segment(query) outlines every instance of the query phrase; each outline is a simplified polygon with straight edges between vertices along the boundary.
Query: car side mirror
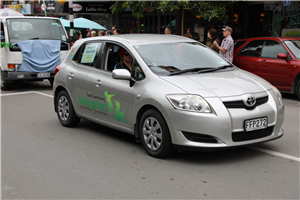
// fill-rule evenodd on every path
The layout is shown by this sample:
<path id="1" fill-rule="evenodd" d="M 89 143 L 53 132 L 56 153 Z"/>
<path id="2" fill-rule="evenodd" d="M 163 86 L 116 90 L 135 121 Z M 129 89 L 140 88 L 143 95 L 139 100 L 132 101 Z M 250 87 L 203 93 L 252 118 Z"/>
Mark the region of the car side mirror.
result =
<path id="1" fill-rule="evenodd" d="M 287 60 L 285 59 L 288 59 L 288 57 L 286 53 L 278 53 L 277 56 L 277 58 L 283 59 Z"/>
<path id="2" fill-rule="evenodd" d="M 112 71 L 112 78 L 117 79 L 125 80 L 129 80 L 131 79 L 131 75 L 129 71 L 125 69 L 116 69 Z"/>

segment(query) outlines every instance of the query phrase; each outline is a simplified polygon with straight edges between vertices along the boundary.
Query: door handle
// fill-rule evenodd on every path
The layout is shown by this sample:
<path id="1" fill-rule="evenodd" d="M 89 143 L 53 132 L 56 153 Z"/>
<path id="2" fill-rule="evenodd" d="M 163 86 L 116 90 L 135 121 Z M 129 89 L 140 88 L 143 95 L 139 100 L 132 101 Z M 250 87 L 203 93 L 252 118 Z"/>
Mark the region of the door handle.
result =
<path id="1" fill-rule="evenodd" d="M 96 86 L 97 87 L 101 86 L 102 84 L 103 83 L 99 80 L 96 80 L 94 83 Z"/>
<path id="2" fill-rule="evenodd" d="M 261 60 L 260 64 L 261 63 L 266 63 L 266 60 Z"/>
<path id="3" fill-rule="evenodd" d="M 73 73 L 69 73 L 71 74 L 68 74 L 68 78 L 70 79 L 74 78 L 74 74 Z"/>

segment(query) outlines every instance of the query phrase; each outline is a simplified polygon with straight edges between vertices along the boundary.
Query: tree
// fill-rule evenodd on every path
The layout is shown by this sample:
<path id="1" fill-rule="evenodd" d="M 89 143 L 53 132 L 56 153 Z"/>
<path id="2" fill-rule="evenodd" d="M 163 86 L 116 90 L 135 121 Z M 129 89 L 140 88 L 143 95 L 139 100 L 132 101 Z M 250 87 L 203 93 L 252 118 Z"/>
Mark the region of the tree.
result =
<path id="1" fill-rule="evenodd" d="M 228 19 L 227 12 L 227 6 L 231 5 L 234 1 L 191 1 L 187 0 L 179 1 L 181 0 L 175 1 L 134 1 L 128 0 L 130 1 L 115 1 L 113 5 L 110 8 L 113 13 L 121 12 L 124 8 L 130 10 L 128 9 L 132 9 L 132 13 L 135 18 L 143 17 L 143 13 L 146 7 L 149 6 L 155 7 L 157 11 L 165 12 L 166 11 L 179 11 L 183 9 L 187 9 L 193 14 L 197 15 L 204 19 L 209 21 L 213 18 Z"/>

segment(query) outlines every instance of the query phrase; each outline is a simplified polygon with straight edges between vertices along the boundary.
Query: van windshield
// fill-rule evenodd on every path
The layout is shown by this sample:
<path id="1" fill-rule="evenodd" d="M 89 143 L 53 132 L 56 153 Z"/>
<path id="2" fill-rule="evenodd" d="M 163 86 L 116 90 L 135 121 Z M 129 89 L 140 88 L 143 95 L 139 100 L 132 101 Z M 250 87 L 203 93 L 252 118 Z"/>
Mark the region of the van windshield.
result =
<path id="1" fill-rule="evenodd" d="M 67 37 L 59 19 L 49 19 L 39 18 L 37 17 L 36 19 L 32 18 L 28 18 L 24 17 L 25 18 L 21 18 L 7 19 L 7 23 L 9 39 L 11 43 L 14 43 L 22 41 L 35 39 L 50 40 L 54 40 L 67 41 Z"/>

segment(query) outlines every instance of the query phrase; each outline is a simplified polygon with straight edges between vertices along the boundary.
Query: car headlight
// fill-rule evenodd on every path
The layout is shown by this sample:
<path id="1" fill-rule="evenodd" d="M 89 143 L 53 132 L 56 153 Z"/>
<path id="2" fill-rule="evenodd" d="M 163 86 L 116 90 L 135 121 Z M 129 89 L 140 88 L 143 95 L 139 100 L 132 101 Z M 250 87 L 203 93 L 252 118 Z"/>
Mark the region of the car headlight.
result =
<path id="1" fill-rule="evenodd" d="M 282 100 L 282 96 L 280 92 L 277 88 L 272 85 L 271 86 L 271 87 L 276 94 L 279 100 L 280 106 L 284 105 L 283 104 Z"/>
<path id="2" fill-rule="evenodd" d="M 185 95 L 176 94 L 172 95 L 166 95 L 167 98 L 173 106 L 177 109 L 191 111 L 206 113 L 211 113 L 211 109 L 209 105 L 205 100 L 205 99 L 198 95 Z"/>

